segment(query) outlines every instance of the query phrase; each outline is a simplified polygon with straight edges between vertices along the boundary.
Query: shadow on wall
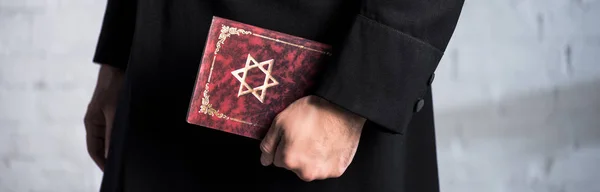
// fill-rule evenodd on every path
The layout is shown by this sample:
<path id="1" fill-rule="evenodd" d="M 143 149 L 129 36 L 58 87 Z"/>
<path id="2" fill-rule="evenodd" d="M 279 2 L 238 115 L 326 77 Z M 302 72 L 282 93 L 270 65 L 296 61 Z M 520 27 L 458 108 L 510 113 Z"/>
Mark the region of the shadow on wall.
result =
<path id="1" fill-rule="evenodd" d="M 436 129 L 441 183 L 443 191 L 477 192 L 484 191 L 509 191 L 513 192 L 526 191 L 572 191 L 585 192 L 600 191 L 600 182 L 596 182 L 600 175 L 600 104 L 600 80 L 564 87 L 557 87 L 553 90 L 533 92 L 495 102 L 485 103 L 476 107 L 460 108 L 436 113 Z"/>

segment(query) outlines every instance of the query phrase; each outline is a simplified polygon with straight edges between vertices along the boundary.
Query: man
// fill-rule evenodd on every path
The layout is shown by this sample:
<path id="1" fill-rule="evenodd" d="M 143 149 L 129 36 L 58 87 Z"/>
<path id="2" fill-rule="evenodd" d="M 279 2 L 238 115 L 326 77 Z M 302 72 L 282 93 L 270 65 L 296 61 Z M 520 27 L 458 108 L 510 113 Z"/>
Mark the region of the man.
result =
<path id="1" fill-rule="evenodd" d="M 430 86 L 437 66 L 453 32 L 463 4 L 461 0 L 231 0 L 109 0 L 94 60 L 101 65 L 97 86 L 85 117 L 89 153 L 104 173 L 101 192 L 206 191 L 366 191 L 370 192 L 389 191 L 439 191 L 437 171 L 433 115 Z M 217 16 L 329 44 L 334 48 L 333 59 L 326 63 L 313 94 L 296 101 L 279 114 L 264 139 L 259 141 L 186 123 L 186 114 L 212 16 Z"/>

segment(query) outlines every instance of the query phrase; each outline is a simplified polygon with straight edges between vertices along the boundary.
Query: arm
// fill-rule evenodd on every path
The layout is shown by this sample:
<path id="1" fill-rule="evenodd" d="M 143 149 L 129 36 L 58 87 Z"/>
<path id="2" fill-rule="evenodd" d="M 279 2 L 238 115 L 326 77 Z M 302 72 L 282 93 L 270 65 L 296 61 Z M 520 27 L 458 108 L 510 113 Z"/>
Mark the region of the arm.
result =
<path id="1" fill-rule="evenodd" d="M 108 0 L 103 23 L 95 54 L 93 61 L 101 66 L 98 75 L 97 84 L 87 109 L 84 119 L 84 124 L 86 128 L 86 138 L 88 153 L 97 165 L 103 170 L 109 147 L 111 130 L 112 130 L 118 95 L 123 83 L 127 66 L 135 25 L 136 0 Z"/>
<path id="2" fill-rule="evenodd" d="M 266 166 L 272 164 L 295 172 L 299 178 L 308 181 L 340 177 L 353 160 L 361 136 L 363 124 L 368 120 L 387 132 L 402 133 L 416 110 L 414 106 L 427 91 L 430 79 L 439 62 L 453 32 L 464 0 L 364 0 L 360 13 L 355 17 L 354 24 L 348 32 L 346 39 L 337 51 L 335 62 L 328 65 L 315 92 L 318 97 L 308 96 L 294 102 L 276 117 L 260 146 L 262 152 L 261 163 Z"/>
<path id="3" fill-rule="evenodd" d="M 124 74 L 122 70 L 108 65 L 101 65 L 97 79 L 97 83 L 91 99 L 87 107 L 86 113 L 84 117 L 84 123 L 86 130 L 86 140 L 88 153 L 101 170 L 104 170 L 104 167 L 109 147 L 110 135 L 112 130 L 119 92 L 123 84 Z"/>
<path id="4" fill-rule="evenodd" d="M 427 91 L 429 79 L 433 74 L 453 33 L 463 4 L 463 0 L 364 0 L 362 7 L 341 48 L 336 51 L 338 56 L 325 72 L 322 81 L 314 94 L 362 116 L 387 131 L 394 133 L 402 133 L 415 111 L 415 105 Z"/>
<path id="5" fill-rule="evenodd" d="M 108 0 L 105 13 L 104 18 L 93 61 L 95 63 L 109 65 L 124 70 L 126 69 L 128 61 L 134 33 L 136 20 L 136 12 L 137 4 L 136 0 Z"/>

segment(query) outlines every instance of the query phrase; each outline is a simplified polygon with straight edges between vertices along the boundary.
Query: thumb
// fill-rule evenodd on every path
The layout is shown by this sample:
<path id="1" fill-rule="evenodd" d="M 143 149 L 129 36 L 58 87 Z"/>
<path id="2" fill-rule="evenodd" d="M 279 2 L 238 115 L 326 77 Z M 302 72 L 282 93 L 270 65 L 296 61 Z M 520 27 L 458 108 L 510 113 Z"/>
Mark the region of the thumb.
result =
<path id="1" fill-rule="evenodd" d="M 280 126 L 277 125 L 278 118 L 275 118 L 275 119 L 272 123 L 267 133 L 263 139 L 260 145 L 260 148 L 262 152 L 260 161 L 263 166 L 267 166 L 273 163 L 275 151 L 277 148 L 278 143 L 280 139 L 281 132 L 280 130 Z"/>

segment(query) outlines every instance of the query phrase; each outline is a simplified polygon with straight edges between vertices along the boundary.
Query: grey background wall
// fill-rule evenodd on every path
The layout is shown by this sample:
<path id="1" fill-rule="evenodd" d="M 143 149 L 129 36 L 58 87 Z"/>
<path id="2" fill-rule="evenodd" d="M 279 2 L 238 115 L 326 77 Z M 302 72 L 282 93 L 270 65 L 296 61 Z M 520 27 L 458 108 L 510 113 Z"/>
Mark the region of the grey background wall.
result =
<path id="1" fill-rule="evenodd" d="M 600 0 L 467 0 L 456 32 L 437 73 L 434 85 L 439 165 L 442 192 L 600 192 L 600 104 Z M 67 192 L 96 191 L 102 175 L 86 154 L 82 117 L 94 86 L 98 66 L 90 64 L 105 5 L 105 0 L 0 0 L 0 192 Z"/>

